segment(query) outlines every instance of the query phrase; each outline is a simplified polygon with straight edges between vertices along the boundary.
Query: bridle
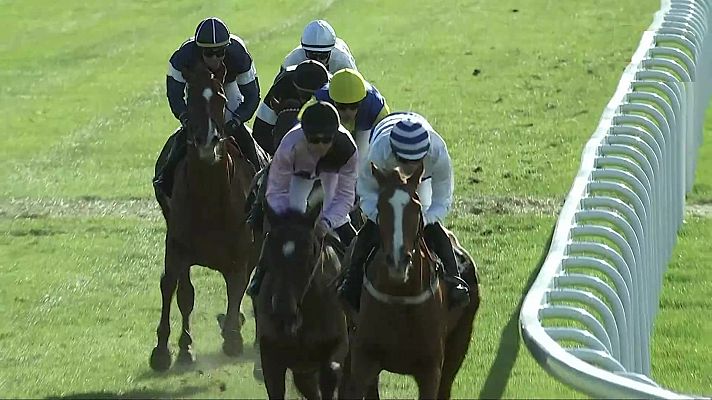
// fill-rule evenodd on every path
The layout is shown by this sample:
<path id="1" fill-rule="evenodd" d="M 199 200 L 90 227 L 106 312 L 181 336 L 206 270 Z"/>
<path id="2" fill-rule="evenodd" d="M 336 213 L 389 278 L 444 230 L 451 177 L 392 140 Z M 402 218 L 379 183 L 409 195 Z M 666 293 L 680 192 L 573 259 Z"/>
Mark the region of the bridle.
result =
<path id="1" fill-rule="evenodd" d="M 436 263 L 433 255 L 426 245 L 423 237 L 424 227 L 424 222 L 421 213 L 419 216 L 418 229 L 414 240 L 418 242 L 414 247 L 416 253 L 420 250 L 425 253 L 425 257 L 423 261 L 429 261 L 430 277 L 430 281 L 428 286 L 422 290 L 419 294 L 411 296 L 392 295 L 378 290 L 369 279 L 365 269 L 364 274 L 363 283 L 366 290 L 373 298 L 382 303 L 396 305 L 417 305 L 423 303 L 434 296 L 439 286 L 439 277 L 435 267 Z M 417 192 L 415 195 L 417 200 Z"/>

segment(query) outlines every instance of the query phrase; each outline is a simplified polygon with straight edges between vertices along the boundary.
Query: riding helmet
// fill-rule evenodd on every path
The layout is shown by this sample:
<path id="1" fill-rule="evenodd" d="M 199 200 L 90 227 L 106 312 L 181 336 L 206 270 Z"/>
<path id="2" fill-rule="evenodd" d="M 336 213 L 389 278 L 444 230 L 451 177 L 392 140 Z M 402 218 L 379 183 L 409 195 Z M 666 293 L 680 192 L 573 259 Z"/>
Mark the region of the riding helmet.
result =
<path id="1" fill-rule="evenodd" d="M 430 134 L 428 129 L 416 115 L 406 115 L 404 118 L 397 122 L 393 127 L 390 134 L 390 139 L 391 149 L 397 157 L 407 160 L 419 160 L 425 157 L 430 147 Z"/>
<path id="2" fill-rule="evenodd" d="M 302 48 L 307 51 L 322 52 L 328 52 L 332 50 L 336 41 L 336 35 L 334 30 L 329 23 L 323 20 L 315 20 L 306 25 L 302 35 L 301 40 Z"/>
<path id="3" fill-rule="evenodd" d="M 311 91 L 315 91 L 328 82 L 329 76 L 328 72 L 324 66 L 320 62 L 312 60 L 306 60 L 297 65 L 295 71 L 294 80 L 294 84 L 300 89 Z"/>
<path id="4" fill-rule="evenodd" d="M 359 102 L 365 98 L 367 94 L 367 88 L 365 80 L 359 72 L 354 69 L 346 68 L 335 73 L 330 82 L 329 87 L 329 97 L 337 103 L 350 104 Z"/>
<path id="5" fill-rule="evenodd" d="M 195 35 L 195 42 L 200 47 L 206 47 L 210 48 L 227 46 L 230 42 L 230 33 L 228 28 L 223 21 L 216 17 L 210 17 L 201 21 L 196 28 Z"/>
<path id="6" fill-rule="evenodd" d="M 338 113 L 335 107 L 330 103 L 322 101 L 318 101 L 310 105 L 304 110 L 301 121 L 301 126 L 304 134 L 308 139 L 313 136 L 334 136 L 338 130 L 340 125 L 340 121 Z"/>

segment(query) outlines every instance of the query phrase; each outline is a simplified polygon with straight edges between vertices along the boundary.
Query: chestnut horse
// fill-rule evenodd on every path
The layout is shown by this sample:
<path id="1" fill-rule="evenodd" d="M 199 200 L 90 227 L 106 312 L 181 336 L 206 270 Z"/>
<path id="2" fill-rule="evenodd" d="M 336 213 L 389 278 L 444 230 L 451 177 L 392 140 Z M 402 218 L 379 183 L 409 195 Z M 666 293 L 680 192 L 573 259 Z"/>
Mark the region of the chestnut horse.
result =
<path id="1" fill-rule="evenodd" d="M 178 362 L 192 363 L 194 359 L 189 318 L 194 306 L 194 289 L 190 276 L 190 268 L 194 265 L 203 265 L 222 273 L 227 287 L 227 310 L 222 324 L 223 352 L 230 356 L 238 356 L 243 350 L 241 302 L 261 244 L 261 238 L 254 238 L 245 222 L 245 205 L 251 181 L 257 171 L 244 157 L 231 138 L 226 137 L 224 113 L 226 102 L 223 86 L 225 67 L 214 73 L 201 63 L 195 67 L 181 71 L 187 82 L 187 108 L 189 124 L 186 129 L 187 155 L 176 167 L 173 193 L 170 199 L 160 196 L 156 196 L 166 219 L 167 228 L 165 244 L 165 269 L 160 281 L 162 300 L 162 310 L 157 332 L 157 344 L 150 357 L 150 366 L 155 370 L 167 370 L 171 364 L 171 354 L 168 347 L 170 310 L 173 296 L 177 288 L 177 303 L 182 316 L 182 325 L 179 347 Z M 258 148 L 258 153 L 266 164 L 266 157 Z"/>
<path id="2" fill-rule="evenodd" d="M 470 303 L 464 308 L 450 310 L 447 303 L 447 287 L 440 278 L 441 268 L 425 244 L 423 234 L 422 208 L 416 191 L 423 172 L 422 164 L 411 176 L 406 176 L 398 169 L 382 170 L 372 164 L 371 169 L 379 185 L 378 214 L 381 242 L 366 270 L 360 310 L 354 321 L 356 328 L 350 339 L 350 374 L 342 398 L 363 398 L 370 385 L 374 385 L 381 370 L 413 376 L 418 386 L 420 398 L 449 399 L 453 382 L 467 353 L 471 337 L 473 321 L 480 302 L 476 268 L 473 260 L 459 245 L 453 235 L 449 235 L 456 250 L 463 277 L 470 285 Z"/>
<path id="3" fill-rule="evenodd" d="M 256 323 L 264 381 L 269 399 L 285 397 L 285 376 L 287 368 L 292 371 L 295 386 L 306 399 L 333 398 L 339 382 L 341 367 L 347 351 L 347 332 L 346 317 L 337 299 L 333 284 L 340 271 L 340 262 L 336 253 L 326 240 L 317 236 L 314 228 L 321 209 L 320 203 L 305 215 L 292 210 L 284 215 L 276 215 L 268 206 L 266 215 L 269 228 L 259 262 L 268 267 L 261 290 L 254 300 Z"/>

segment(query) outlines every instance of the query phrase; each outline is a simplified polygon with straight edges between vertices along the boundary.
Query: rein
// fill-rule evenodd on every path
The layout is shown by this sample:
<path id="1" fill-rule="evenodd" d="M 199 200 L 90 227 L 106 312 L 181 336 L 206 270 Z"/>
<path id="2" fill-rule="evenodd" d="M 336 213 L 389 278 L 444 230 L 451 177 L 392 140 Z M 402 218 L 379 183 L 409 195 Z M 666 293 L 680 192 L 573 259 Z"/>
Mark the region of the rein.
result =
<path id="1" fill-rule="evenodd" d="M 323 237 L 321 241 L 320 252 L 319 257 L 315 263 L 311 273 L 308 279 L 303 292 L 300 297 L 299 302 L 300 306 L 302 304 L 306 295 L 311 287 L 311 284 L 314 279 L 316 275 L 317 270 L 321 269 L 323 273 L 324 266 L 324 262 L 326 250 L 325 249 L 324 240 Z"/>

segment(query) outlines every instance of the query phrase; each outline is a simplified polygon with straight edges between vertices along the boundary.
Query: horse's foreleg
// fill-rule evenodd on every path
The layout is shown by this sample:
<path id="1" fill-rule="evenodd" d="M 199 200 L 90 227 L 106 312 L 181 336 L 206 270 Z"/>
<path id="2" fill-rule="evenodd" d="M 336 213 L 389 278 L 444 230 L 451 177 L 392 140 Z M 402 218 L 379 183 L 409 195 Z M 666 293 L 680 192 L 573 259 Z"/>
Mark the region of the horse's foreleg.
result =
<path id="1" fill-rule="evenodd" d="M 318 373 L 315 371 L 311 372 L 303 372 L 301 373 L 293 372 L 293 377 L 294 383 L 298 391 L 304 396 L 306 400 L 317 400 L 321 399 L 318 381 L 319 381 Z"/>
<path id="2" fill-rule="evenodd" d="M 350 353 L 351 360 L 350 367 L 344 377 L 345 381 L 340 389 L 339 398 L 348 399 L 362 399 L 368 394 L 368 398 L 372 398 L 373 390 L 373 385 L 375 385 L 376 396 L 378 391 L 377 387 L 378 377 L 382 368 L 380 364 L 356 349 Z"/>
<path id="3" fill-rule="evenodd" d="M 171 366 L 171 355 L 168 346 L 168 341 L 170 334 L 170 310 L 173 297 L 177 284 L 177 276 L 170 267 L 166 263 L 167 268 L 161 278 L 160 283 L 162 298 L 162 308 L 160 321 L 157 330 L 157 344 L 151 354 L 150 361 L 150 365 L 153 370 L 160 371 L 165 371 Z"/>
<path id="4" fill-rule="evenodd" d="M 414 375 L 419 391 L 419 399 L 434 399 L 438 398 L 438 390 L 440 386 L 442 363 L 442 359 L 437 363 L 433 363 L 433 365 L 425 368 Z"/>
<path id="5" fill-rule="evenodd" d="M 177 299 L 178 306 L 182 316 L 182 330 L 179 342 L 180 351 L 176 362 L 189 364 L 195 361 L 195 358 L 192 349 L 193 342 L 190 331 L 190 314 L 192 313 L 194 305 L 194 287 L 191 281 L 190 274 L 190 268 L 188 267 L 181 273 L 178 284 Z"/>
<path id="6" fill-rule="evenodd" d="M 366 392 L 366 398 L 372 400 L 378 400 L 380 399 L 379 390 L 379 375 L 377 375 L 374 382 L 369 385 Z"/>
<path id="7" fill-rule="evenodd" d="M 333 399 L 338 385 L 342 367 L 337 362 L 331 361 L 327 361 L 320 366 L 319 375 L 319 387 L 322 399 Z"/>
<path id="8" fill-rule="evenodd" d="M 224 340 L 223 347 L 223 351 L 226 355 L 234 357 L 240 355 L 243 351 L 243 339 L 241 333 L 242 319 L 240 315 L 240 306 L 247 284 L 247 280 L 242 273 L 238 272 L 240 270 L 233 267 L 233 271 L 223 273 L 226 284 L 227 295 L 228 299 L 227 304 L 227 309 L 221 333 Z"/>
<path id="9" fill-rule="evenodd" d="M 282 355 L 277 352 L 271 350 L 270 346 L 265 346 L 268 347 L 260 352 L 261 362 L 263 367 L 264 383 L 267 393 L 269 399 L 284 399 L 286 393 L 285 380 L 287 367 L 282 361 Z"/>
<path id="10" fill-rule="evenodd" d="M 439 399 L 450 399 L 452 386 L 457 374 L 460 369 L 469 349 L 473 327 L 473 321 L 479 300 L 479 298 L 475 296 L 476 302 L 472 301 L 450 333 L 447 339 L 444 350 L 444 359 L 438 396 Z"/>

